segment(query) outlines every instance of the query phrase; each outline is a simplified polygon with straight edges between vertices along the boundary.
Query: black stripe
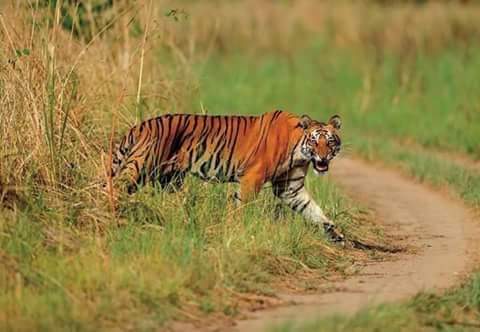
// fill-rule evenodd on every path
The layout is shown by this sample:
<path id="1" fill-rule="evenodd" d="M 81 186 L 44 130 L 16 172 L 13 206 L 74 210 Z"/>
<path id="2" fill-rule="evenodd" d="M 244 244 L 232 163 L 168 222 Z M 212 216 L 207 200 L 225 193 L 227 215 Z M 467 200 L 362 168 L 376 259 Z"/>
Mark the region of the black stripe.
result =
<path id="1" fill-rule="evenodd" d="M 227 130 L 226 128 L 225 132 L 219 140 L 216 147 L 214 149 L 212 155 L 212 157 L 215 156 L 215 160 L 213 168 L 216 169 L 220 162 L 225 146 L 227 145 L 228 139 L 229 138 L 225 137 L 227 134 Z M 220 146 L 218 145 L 221 141 L 222 145 Z"/>
<path id="2" fill-rule="evenodd" d="M 245 131 L 247 126 L 247 121 L 245 117 L 243 116 L 241 116 L 240 119 L 240 124 L 243 124 L 244 128 L 243 129 L 243 135 L 245 135 Z M 239 130 L 240 132 L 240 127 Z"/>
<path id="3" fill-rule="evenodd" d="M 163 141 L 162 152 L 159 157 L 158 160 L 159 160 L 161 165 L 163 158 L 163 156 L 167 148 L 166 144 L 167 144 L 171 129 L 172 116 L 169 114 L 168 114 L 163 117 L 160 118 L 162 127 L 162 129 L 164 124 L 163 122 L 164 120 L 167 122 L 168 126 L 167 130 L 165 132 L 165 138 Z"/>
<path id="4" fill-rule="evenodd" d="M 230 176 L 230 165 L 234 154 L 234 150 L 235 150 L 239 132 L 240 128 L 240 123 L 238 118 L 237 120 L 239 121 L 235 121 L 234 129 L 233 129 L 235 132 L 234 137 L 231 144 L 229 154 L 230 152 L 226 166 L 226 170 L 227 176 Z"/>
<path id="5" fill-rule="evenodd" d="M 273 116 L 272 117 L 271 122 L 270 120 L 270 125 L 277 119 L 282 112 L 281 110 L 276 110 Z"/>
<path id="6" fill-rule="evenodd" d="M 160 168 L 160 164 L 162 155 L 160 154 L 161 150 L 163 154 L 164 144 L 164 140 L 162 140 L 164 132 L 164 127 L 163 123 L 162 118 L 157 118 L 156 120 L 157 128 L 159 125 L 158 134 L 157 132 L 158 137 L 157 142 L 158 140 L 157 147 L 157 151 L 155 151 L 155 158 L 154 163 L 156 168 Z"/>
<path id="7" fill-rule="evenodd" d="M 276 177 L 276 176 L 278 169 L 282 163 L 282 162 L 279 161 L 276 166 L 273 173 L 272 178 L 275 179 Z"/>
<path id="8" fill-rule="evenodd" d="M 212 140 L 211 144 L 213 144 L 215 140 L 216 137 L 218 137 L 218 133 L 226 127 L 224 126 L 223 125 L 223 121 L 222 123 L 223 117 L 214 117 L 214 120 L 218 120 L 219 121 L 219 125 L 216 131 L 211 136 L 211 140 Z M 216 159 L 216 152 L 220 143 L 222 143 L 224 134 L 218 139 L 218 140 L 216 143 L 215 147 L 214 147 L 210 156 L 209 161 L 210 163 L 215 157 Z M 214 165 L 214 170 L 216 167 L 214 163 Z M 206 142 L 208 140 L 205 140 L 205 144 Z"/>
<path id="9" fill-rule="evenodd" d="M 155 154 L 157 155 L 157 161 L 160 157 L 160 149 L 162 149 L 162 145 L 163 141 L 162 139 L 165 131 L 163 127 L 163 122 L 161 118 L 156 119 L 157 127 L 160 126 L 159 130 L 158 131 L 158 150 Z M 157 163 L 158 165 L 158 162 Z"/>
<path id="10" fill-rule="evenodd" d="M 302 202 L 303 201 L 297 200 L 296 200 L 294 204 L 291 208 L 296 211 L 297 211 L 297 209 Z"/>
<path id="11" fill-rule="evenodd" d="M 312 201 L 308 200 L 303 206 L 299 208 L 298 212 L 303 213 L 303 212 L 307 207 L 310 203 Z"/>
<path id="12" fill-rule="evenodd" d="M 183 122 L 183 117 L 179 116 L 181 117 L 178 119 L 176 127 L 173 133 L 173 139 L 171 145 L 170 143 L 169 156 L 170 157 L 177 152 L 181 138 L 181 137 L 183 134 L 182 130 L 180 129 L 179 129 Z"/>
<path id="13" fill-rule="evenodd" d="M 288 169 L 292 169 L 294 161 L 295 151 L 299 144 L 303 144 L 304 140 L 305 140 L 305 136 L 302 136 L 302 139 L 298 140 L 296 144 L 294 146 L 291 152 L 291 156 Z"/>
<path id="14" fill-rule="evenodd" d="M 175 138 L 171 145 L 171 155 L 177 153 L 178 151 L 182 146 L 184 139 L 185 133 L 189 123 L 188 119 L 189 119 L 190 115 L 185 115 L 187 116 L 180 115 L 180 119 L 175 134 Z M 177 129 L 181 126 L 181 129 Z"/>
<path id="15" fill-rule="evenodd" d="M 292 196 L 296 196 L 300 190 L 302 190 L 304 187 L 304 183 L 303 183 L 297 188 L 296 188 L 292 191 L 291 191 L 290 195 Z"/>
<path id="16" fill-rule="evenodd" d="M 150 132 L 152 131 L 151 122 L 151 120 L 147 120 L 149 121 L 146 121 L 147 127 Z"/>
<path id="17" fill-rule="evenodd" d="M 287 187 L 281 187 L 278 189 L 277 196 L 280 196 L 281 198 L 288 199 L 292 199 L 296 197 L 299 191 L 303 189 L 304 187 L 304 183 L 303 183 L 298 187 L 296 188 L 291 191 L 291 187 L 285 186 Z"/>
<path id="18" fill-rule="evenodd" d="M 190 149 L 190 146 L 193 140 L 196 129 L 198 118 L 197 116 L 194 116 L 193 121 L 193 129 L 189 132 L 184 135 L 180 143 L 180 146 L 185 146 L 187 151 Z M 192 139 L 187 145 L 187 139 L 188 141 L 191 137 Z M 188 127 L 189 122 L 187 122 L 186 127 Z"/>
<path id="19" fill-rule="evenodd" d="M 135 127 L 131 129 L 128 136 L 128 144 L 130 147 L 133 143 L 134 136 L 135 134 L 134 135 L 134 130 L 137 128 Z"/>
<path id="20" fill-rule="evenodd" d="M 261 133 L 260 137 L 259 142 L 256 147 L 254 151 L 250 156 L 254 156 L 258 151 L 258 150 L 262 144 L 264 139 L 264 135 L 269 132 L 268 131 L 267 129 L 263 127 L 263 124 L 264 116 L 261 116 L 260 127 Z"/>
<path id="21" fill-rule="evenodd" d="M 295 182 L 299 180 L 304 180 L 305 176 L 303 174 L 302 176 L 294 178 L 289 178 L 285 181 L 290 182 Z"/>
<path id="22" fill-rule="evenodd" d="M 197 143 L 197 147 L 195 149 L 196 154 L 195 161 L 193 162 L 197 162 L 204 154 L 207 149 L 207 144 L 208 144 L 207 140 L 211 132 L 209 120 L 211 120 L 211 118 L 207 117 L 203 117 L 204 121 L 204 127 L 199 137 L 199 139 Z M 192 164 L 191 160 L 189 164 Z M 212 127 L 213 129 L 213 124 Z M 193 157 L 193 152 L 192 155 Z"/>
<path id="23" fill-rule="evenodd" d="M 211 159 L 203 163 L 202 164 L 199 170 L 202 177 L 207 177 L 207 175 L 211 167 Z"/>
<path id="24" fill-rule="evenodd" d="M 243 133 L 243 135 L 245 135 L 248 127 L 251 126 L 251 117 L 246 117 L 245 120 L 245 125 Z"/>

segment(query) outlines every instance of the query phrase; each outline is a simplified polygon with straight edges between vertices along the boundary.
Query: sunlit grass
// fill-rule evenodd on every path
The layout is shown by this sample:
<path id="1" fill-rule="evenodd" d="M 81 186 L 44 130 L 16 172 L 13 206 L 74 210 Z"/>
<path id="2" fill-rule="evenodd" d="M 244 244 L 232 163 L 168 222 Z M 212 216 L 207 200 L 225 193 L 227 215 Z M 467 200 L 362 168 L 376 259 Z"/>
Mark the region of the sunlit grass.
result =
<path id="1" fill-rule="evenodd" d="M 221 113 L 230 110 L 247 114 L 259 114 L 278 107 L 297 113 L 306 113 L 324 121 L 334 112 L 344 117 L 344 136 L 348 142 L 354 143 L 356 135 L 365 137 L 380 136 L 384 139 L 407 138 L 428 147 L 466 153 L 478 158 L 478 133 L 480 129 L 480 113 L 476 111 L 480 102 L 477 92 L 480 88 L 475 72 L 480 66 L 480 59 L 475 56 L 464 56 L 463 51 L 449 50 L 436 56 L 425 56 L 421 54 L 403 61 L 392 55 L 379 62 L 367 56 L 354 56 L 348 52 L 331 49 L 326 42 L 317 42 L 316 46 L 299 52 L 291 62 L 271 55 L 258 60 L 236 57 L 225 59 L 212 59 L 207 66 L 202 66 L 199 75 L 202 83 L 199 101 L 213 113 Z"/>
<path id="2" fill-rule="evenodd" d="M 180 310 L 189 302 L 193 316 L 212 311 L 235 314 L 239 301 L 234 294 L 240 293 L 274 294 L 275 287 L 270 284 L 276 277 L 293 275 L 306 269 L 316 271 L 317 276 L 345 268 L 351 258 L 339 248 L 332 247 L 321 232 L 287 210 L 277 217 L 274 199 L 268 189 L 255 202 L 238 211 L 228 199 L 230 188 L 225 185 L 208 185 L 190 178 L 184 191 L 174 194 L 157 192 L 147 187 L 136 195 L 123 200 L 119 209 L 118 226 L 85 229 L 69 222 L 69 216 L 55 209 L 43 207 L 41 202 L 29 201 L 30 207 L 23 211 L 5 212 L 2 216 L 0 245 L 2 258 L 7 268 L 0 272 L 0 286 L 4 291 L 0 296 L 1 324 L 8 329 L 41 329 L 45 328 L 86 329 L 128 324 L 134 328 L 139 328 L 148 320 L 158 325 L 173 317 L 191 319 Z M 309 184 L 321 204 L 342 229 L 355 234 L 368 230 L 368 225 L 359 225 L 352 217 L 352 209 L 328 181 L 311 178 Z"/>
<path id="3" fill-rule="evenodd" d="M 446 189 L 477 209 L 480 203 L 480 173 L 455 161 L 455 155 L 466 155 L 473 159 L 479 157 L 478 140 L 479 127 L 478 98 L 479 86 L 472 69 L 480 67 L 479 56 L 465 56 L 462 50 L 448 50 L 436 56 L 418 55 L 404 61 L 392 55 L 380 62 L 361 56 L 354 57 L 347 53 L 327 48 L 329 44 L 319 43 L 308 50 L 299 53 L 291 63 L 276 57 L 266 57 L 260 61 L 236 57 L 225 60 L 216 59 L 202 69 L 200 76 L 205 78 L 201 91 L 201 102 L 213 113 L 222 113 L 223 109 L 233 109 L 246 114 L 264 112 L 274 107 L 311 115 L 320 120 L 325 120 L 332 114 L 339 113 L 343 118 L 344 142 L 347 147 L 346 151 L 378 164 L 385 164 L 423 182 L 441 189 Z M 466 284 L 443 295 L 423 293 L 411 300 L 400 304 L 385 305 L 366 309 L 352 317 L 338 316 L 296 326 L 286 324 L 273 331 L 357 331 L 376 330 L 403 331 L 422 330 L 429 327 L 439 330 L 466 330 L 479 328 L 478 275 L 473 275 Z M 231 94 L 246 98 L 230 98 Z M 223 82 L 220 89 L 216 82 Z"/>
<path id="4" fill-rule="evenodd" d="M 275 202 L 267 187 L 258 200 L 238 211 L 228 199 L 234 186 L 205 184 L 190 179 L 182 192 L 173 194 L 159 193 L 148 187 L 134 196 L 120 198 L 118 211 L 112 211 L 98 184 L 104 177 L 103 164 L 111 135 L 116 139 L 138 119 L 170 112 L 225 114 L 258 114 L 279 108 L 325 120 L 334 113 L 342 115 L 344 124 L 344 153 L 359 153 L 403 167 L 419 178 L 442 185 L 452 183 L 461 196 L 475 204 L 477 177 L 446 164 L 397 149 L 382 141 L 405 137 L 428 147 L 459 151 L 477 157 L 478 109 L 478 8 L 474 6 L 385 6 L 308 1 L 289 7 L 290 2 L 246 2 L 224 3 L 184 2 L 186 15 L 166 16 L 167 2 L 135 2 L 131 7 L 117 1 L 102 14 L 82 12 L 83 27 L 73 19 L 75 7 L 66 15 L 58 6 L 69 6 L 69 2 L 35 1 L 3 7 L 0 21 L 0 265 L 0 330 L 97 330 L 103 328 L 141 330 L 155 329 L 170 319 L 199 319 L 208 313 L 237 314 L 242 293 L 274 294 L 274 278 L 285 277 L 296 280 L 303 271 L 319 277 L 333 270 L 340 272 L 352 261 L 349 253 L 328 243 L 323 234 L 284 208 L 277 216 Z M 357 209 L 326 179 L 310 177 L 307 185 L 317 201 L 348 237 L 381 237 L 376 228 L 357 217 Z M 371 144 L 364 138 L 375 137 Z"/>

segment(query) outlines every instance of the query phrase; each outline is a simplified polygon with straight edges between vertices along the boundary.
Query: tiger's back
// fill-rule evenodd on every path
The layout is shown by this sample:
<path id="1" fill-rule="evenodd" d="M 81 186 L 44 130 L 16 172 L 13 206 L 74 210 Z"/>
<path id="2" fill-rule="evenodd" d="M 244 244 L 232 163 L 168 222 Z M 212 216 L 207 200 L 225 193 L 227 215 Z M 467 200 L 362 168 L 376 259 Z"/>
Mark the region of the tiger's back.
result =
<path id="1" fill-rule="evenodd" d="M 270 158 L 272 163 L 279 162 L 269 156 L 264 145 L 273 138 L 269 134 L 273 126 L 282 133 L 281 137 L 288 139 L 288 129 L 279 124 L 295 123 L 295 116 L 287 112 L 275 111 L 257 117 L 253 116 L 216 116 L 179 114 L 162 116 L 145 121 L 129 130 L 117 148 L 113 156 L 112 173 L 114 177 L 124 172 L 129 173 L 129 180 L 136 184 L 143 184 L 147 181 L 165 183 L 174 177 L 181 178 L 189 172 L 205 180 L 214 180 L 222 182 L 238 182 L 245 170 L 261 154 L 261 158 Z M 278 154 L 274 152 L 273 157 Z"/>

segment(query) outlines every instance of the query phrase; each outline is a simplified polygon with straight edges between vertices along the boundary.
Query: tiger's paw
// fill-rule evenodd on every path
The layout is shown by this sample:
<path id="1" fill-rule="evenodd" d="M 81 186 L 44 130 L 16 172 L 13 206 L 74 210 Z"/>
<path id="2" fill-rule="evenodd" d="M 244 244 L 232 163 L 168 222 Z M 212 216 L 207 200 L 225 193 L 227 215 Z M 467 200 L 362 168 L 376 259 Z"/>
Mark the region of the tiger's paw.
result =
<path id="1" fill-rule="evenodd" d="M 345 244 L 345 237 L 337 228 L 333 223 L 323 223 L 324 231 L 330 241 L 334 243 L 339 244 L 342 246 L 346 245 Z"/>

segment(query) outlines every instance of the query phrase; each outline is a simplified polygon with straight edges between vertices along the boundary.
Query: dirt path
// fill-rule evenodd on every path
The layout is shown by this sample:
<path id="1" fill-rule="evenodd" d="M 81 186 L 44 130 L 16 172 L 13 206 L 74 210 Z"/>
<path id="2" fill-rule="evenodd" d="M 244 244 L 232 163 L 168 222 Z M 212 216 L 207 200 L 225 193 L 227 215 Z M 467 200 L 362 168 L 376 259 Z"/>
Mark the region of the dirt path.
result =
<path id="1" fill-rule="evenodd" d="M 352 313 L 368 305 L 404 299 L 422 290 L 432 290 L 445 288 L 454 285 L 460 277 L 470 270 L 474 262 L 476 249 L 475 241 L 480 234 L 473 220 L 473 216 L 463 204 L 403 177 L 395 172 L 368 165 L 364 162 L 344 158 L 335 162 L 332 167 L 332 176 L 354 199 L 372 208 L 386 225 L 389 232 L 405 236 L 408 242 L 420 249 L 414 254 L 398 254 L 398 260 L 371 263 L 365 266 L 359 274 L 347 280 L 329 285 L 337 291 L 325 294 L 298 296 L 282 296 L 298 304 L 252 313 L 248 319 L 240 321 L 232 330 L 237 331 L 263 331 L 267 328 L 290 320 L 295 324 L 333 313 Z"/>

